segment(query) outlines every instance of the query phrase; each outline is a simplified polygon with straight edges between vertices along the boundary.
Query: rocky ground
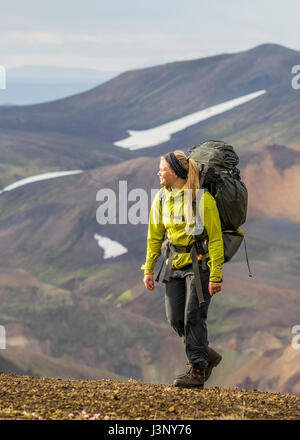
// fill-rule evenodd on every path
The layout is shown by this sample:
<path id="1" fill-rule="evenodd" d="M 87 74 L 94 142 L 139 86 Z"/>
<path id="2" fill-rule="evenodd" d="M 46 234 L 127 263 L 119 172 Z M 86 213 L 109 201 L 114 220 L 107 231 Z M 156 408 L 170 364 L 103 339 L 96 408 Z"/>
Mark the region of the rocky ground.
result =
<path id="1" fill-rule="evenodd" d="M 68 419 L 117 420 L 162 420 L 239 419 L 267 419 L 271 420 L 288 419 L 300 419 L 300 395 L 269 393 L 257 391 L 248 391 L 236 388 L 230 389 L 224 389 L 217 387 L 209 387 L 203 390 L 187 389 L 179 389 L 173 385 L 153 384 L 144 383 L 130 379 L 126 381 L 100 380 L 73 380 L 41 378 L 0 373 L 0 419 L 21 420 L 19 419 L 44 420 L 56 419 L 63 420 Z"/>

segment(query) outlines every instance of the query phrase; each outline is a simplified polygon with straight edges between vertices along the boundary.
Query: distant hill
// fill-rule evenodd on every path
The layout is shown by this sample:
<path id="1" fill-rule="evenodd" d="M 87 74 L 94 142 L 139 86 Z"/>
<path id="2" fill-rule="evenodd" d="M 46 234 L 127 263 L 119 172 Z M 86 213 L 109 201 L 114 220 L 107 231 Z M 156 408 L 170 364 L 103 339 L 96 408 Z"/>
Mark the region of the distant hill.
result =
<path id="1" fill-rule="evenodd" d="M 249 200 L 249 207 L 252 215 L 263 215 L 269 218 L 279 218 L 288 220 L 294 222 L 300 223 L 300 195 L 299 191 L 300 159 L 300 150 L 288 149 L 287 147 L 279 145 L 272 145 L 258 150 L 242 157 L 241 166 L 247 162 L 244 171 L 244 178 L 251 189 Z"/>
<path id="2" fill-rule="evenodd" d="M 125 72 L 88 91 L 51 102 L 36 105 L 0 107 L 0 151 L 2 160 L 0 184 L 6 185 L 21 177 L 40 172 L 76 168 L 90 169 L 106 163 L 115 163 L 122 160 L 146 155 L 154 157 L 171 149 L 187 147 L 208 139 L 224 139 L 243 151 L 249 151 L 260 145 L 280 144 L 295 147 L 299 146 L 299 124 L 298 111 L 299 93 L 291 87 L 291 67 L 299 62 L 299 52 L 274 44 L 265 44 L 243 52 L 216 56 L 195 60 L 178 62 Z M 154 147 L 131 151 L 115 146 L 114 143 L 128 136 L 128 130 L 146 130 L 224 102 L 260 90 L 266 90 L 266 93 L 238 107 L 189 127 L 173 135 L 170 140 Z"/>
<path id="3" fill-rule="evenodd" d="M 208 138 L 223 138 L 247 149 L 259 144 L 281 143 L 287 145 L 298 143 L 299 123 L 297 116 L 299 94 L 291 86 L 291 67 L 299 62 L 299 52 L 274 44 L 265 44 L 246 51 L 232 54 L 227 54 L 195 60 L 178 62 L 125 72 L 94 89 L 67 98 L 44 104 L 0 110 L 0 129 L 33 132 L 54 132 L 96 140 L 101 144 L 105 141 L 108 145 L 127 136 L 127 129 L 146 129 L 159 125 L 219 103 L 266 88 L 266 94 L 238 108 L 193 126 L 173 136 L 171 141 L 152 150 L 155 155 L 160 151 L 183 145 L 191 145 Z"/>
<path id="4" fill-rule="evenodd" d="M 118 72 L 103 72 L 94 69 L 74 68 L 69 68 L 50 66 L 21 66 L 19 67 L 7 69 L 6 74 L 6 89 L 0 93 L 0 106 L 8 103 L 11 105 L 28 105 L 57 100 L 72 95 L 83 92 L 95 87 L 117 75 Z"/>

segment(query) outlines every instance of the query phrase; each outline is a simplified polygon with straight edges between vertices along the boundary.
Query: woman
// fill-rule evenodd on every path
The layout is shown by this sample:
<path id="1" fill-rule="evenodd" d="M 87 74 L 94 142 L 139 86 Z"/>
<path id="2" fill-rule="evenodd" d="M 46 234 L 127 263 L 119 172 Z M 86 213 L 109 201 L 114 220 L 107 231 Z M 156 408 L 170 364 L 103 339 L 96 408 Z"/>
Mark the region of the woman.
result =
<path id="1" fill-rule="evenodd" d="M 165 286 L 165 303 L 167 319 L 179 336 L 183 336 L 189 367 L 186 373 L 178 376 L 173 383 L 177 386 L 184 387 L 196 387 L 203 388 L 204 383 L 210 375 L 212 368 L 220 362 L 222 357 L 208 346 L 206 320 L 211 297 L 222 289 L 222 274 L 221 270 L 224 259 L 223 243 L 220 218 L 215 200 L 207 190 L 202 196 L 197 208 L 208 237 L 208 253 L 197 255 L 196 264 L 190 253 L 181 253 L 172 255 L 172 268 Z M 176 150 L 161 157 L 158 175 L 163 188 L 156 194 L 150 212 L 148 231 L 146 263 L 140 267 L 144 270 L 144 285 L 149 290 L 155 290 L 153 272 L 157 260 L 161 254 L 161 247 L 166 233 L 171 243 L 177 247 L 183 246 L 185 251 L 195 245 L 195 239 L 191 232 L 196 223 L 193 211 L 192 201 L 196 200 L 199 188 L 199 169 L 195 161 L 186 157 L 184 151 Z M 199 283 L 202 291 L 202 303 L 199 298 Z M 200 274 L 198 287 L 196 273 Z M 162 203 L 162 191 L 165 192 Z M 207 264 L 203 264 L 206 258 Z"/>

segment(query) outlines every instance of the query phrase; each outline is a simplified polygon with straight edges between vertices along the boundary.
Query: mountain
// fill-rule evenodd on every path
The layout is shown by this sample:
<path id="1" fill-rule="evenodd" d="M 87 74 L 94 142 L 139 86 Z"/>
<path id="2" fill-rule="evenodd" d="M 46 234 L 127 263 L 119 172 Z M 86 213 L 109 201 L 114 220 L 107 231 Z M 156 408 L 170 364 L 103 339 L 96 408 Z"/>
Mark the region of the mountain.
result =
<path id="1" fill-rule="evenodd" d="M 35 182 L 2 194 L 0 198 L 0 264 L 1 324 L 7 328 L 9 362 L 38 374 L 46 369 L 36 368 L 37 356 L 42 357 L 44 364 L 52 366 L 55 358 L 61 366 L 47 368 L 55 376 L 64 363 L 73 365 L 79 362 L 94 371 L 108 371 L 112 374 L 153 382 L 169 382 L 185 365 L 185 356 L 181 341 L 170 328 L 165 319 L 163 286 L 157 284 L 155 292 L 146 291 L 142 282 L 141 264 L 145 259 L 147 224 L 97 224 L 96 213 L 99 206 L 96 195 L 100 188 L 113 189 L 119 199 L 119 180 L 128 181 L 128 193 L 135 188 L 144 188 L 150 196 L 150 189 L 158 187 L 156 174 L 159 158 L 142 157 L 111 165 L 107 165 L 65 178 Z M 284 146 L 273 145 L 241 156 L 241 172 L 249 190 L 249 218 L 244 226 L 251 268 L 254 278 L 249 281 L 243 247 L 239 250 L 232 262 L 224 266 L 224 292 L 213 300 L 209 316 L 210 344 L 222 352 L 224 360 L 223 367 L 215 370 L 211 384 L 239 385 L 251 389 L 258 387 L 265 391 L 297 392 L 299 388 L 295 379 L 294 359 L 295 351 L 285 352 L 291 344 L 291 327 L 297 323 L 299 251 L 299 243 L 295 239 L 299 234 L 299 223 L 281 215 L 286 203 L 286 192 L 277 193 L 278 210 L 270 217 L 266 211 L 256 209 L 256 198 L 258 175 L 261 188 L 272 188 L 280 177 L 282 187 L 289 181 L 290 171 L 298 166 L 298 152 Z M 129 252 L 115 258 L 105 259 L 103 250 L 98 246 L 95 233 L 117 241 L 127 248 Z M 20 365 L 15 350 L 35 347 L 36 356 L 30 355 L 24 368 Z M 267 207 L 272 192 L 261 193 Z M 256 174 L 251 172 L 253 165 L 265 167 Z M 260 365 L 264 365 L 270 373 L 262 374 Z M 282 363 L 285 358 L 289 368 L 283 369 Z M 76 378 L 79 371 L 71 368 Z M 283 163 L 280 156 L 289 158 Z M 230 377 L 225 376 L 231 370 Z"/>
<path id="2" fill-rule="evenodd" d="M 118 204 L 120 199 L 119 181 L 127 181 L 128 190 L 144 189 L 148 195 L 148 208 L 150 208 L 150 189 L 159 188 L 157 173 L 160 154 L 179 146 L 183 149 L 204 139 L 218 137 L 232 142 L 240 158 L 241 175 L 249 190 L 248 221 L 243 225 L 253 279 L 249 279 L 243 247 L 224 269 L 224 291 L 213 299 L 209 315 L 210 343 L 223 353 L 222 366 L 214 371 L 210 384 L 224 384 L 252 389 L 258 387 L 266 391 L 299 392 L 297 367 L 298 353 L 291 345 L 291 329 L 297 322 L 299 287 L 299 194 L 299 123 L 296 110 L 298 94 L 290 85 L 290 64 L 296 64 L 299 53 L 277 45 L 264 45 L 238 54 L 230 54 L 127 72 L 87 92 L 46 104 L 0 109 L 0 184 L 4 187 L 24 177 L 51 171 L 82 169 L 83 173 L 61 178 L 31 183 L 0 194 L 0 323 L 7 329 L 7 348 L 0 363 L 6 370 L 35 375 L 66 375 L 89 378 L 108 374 L 152 382 L 168 382 L 183 369 L 186 361 L 181 339 L 177 337 L 165 319 L 163 285 L 157 285 L 154 292 L 145 291 L 140 268 L 145 259 L 147 224 L 99 224 L 95 216 L 101 202 L 96 198 L 100 189 L 113 190 Z M 127 136 L 127 129 L 145 130 L 263 88 L 266 93 L 233 109 L 176 133 L 168 143 L 132 151 L 117 146 L 113 143 Z M 119 243 L 128 251 L 114 258 L 107 258 L 99 239 Z M 128 199 L 128 208 L 134 204 Z"/>
<path id="3" fill-rule="evenodd" d="M 297 116 L 299 94 L 291 86 L 291 68 L 299 61 L 299 52 L 277 45 L 265 44 L 244 52 L 232 54 L 227 54 L 190 61 L 175 62 L 153 67 L 125 72 L 93 89 L 67 98 L 44 104 L 0 109 L 0 129 L 18 131 L 52 133 L 84 137 L 86 142 L 92 139 L 112 146 L 114 142 L 126 137 L 128 129 L 139 130 L 148 129 L 237 97 L 264 89 L 265 94 L 244 105 L 191 127 L 174 135 L 170 141 L 149 150 L 145 154 L 156 155 L 173 147 L 185 145 L 193 145 L 207 138 L 222 138 L 244 149 L 250 149 L 259 144 L 281 143 L 285 145 L 298 144 L 299 122 Z"/>
<path id="4" fill-rule="evenodd" d="M 226 54 L 195 60 L 178 62 L 125 72 L 90 90 L 70 97 L 36 105 L 0 107 L 0 151 L 2 159 L 0 184 L 4 186 L 22 177 L 26 177 L 36 173 L 74 168 L 91 169 L 107 163 L 115 163 L 127 159 L 143 156 L 157 156 L 172 149 L 187 147 L 208 139 L 224 139 L 245 152 L 262 145 L 280 144 L 295 147 L 299 146 L 298 91 L 292 88 L 291 67 L 298 63 L 299 52 L 275 44 L 265 44 L 247 51 L 231 54 Z M 171 139 L 153 147 L 130 151 L 114 144 L 128 136 L 128 130 L 147 130 L 229 101 L 261 90 L 265 93 L 239 106 L 181 130 L 172 135 Z"/>
<path id="5" fill-rule="evenodd" d="M 124 150 L 114 146 L 110 146 L 106 143 L 99 144 L 97 141 L 87 141 L 83 138 L 55 133 L 44 133 L 37 131 L 33 133 L 22 131 L 11 131 L 1 130 L 0 135 L 0 149 L 1 153 L 0 172 L 0 186 L 4 187 L 26 177 L 51 171 L 81 169 L 91 168 L 107 164 L 120 163 L 130 157 L 130 152 Z"/>
<path id="6" fill-rule="evenodd" d="M 263 215 L 270 218 L 279 218 L 291 221 L 296 223 L 300 223 L 300 201 L 299 186 L 298 182 L 300 169 L 300 151 L 295 150 L 279 145 L 272 145 L 245 156 L 242 161 L 248 160 L 247 166 L 244 173 L 244 178 L 247 183 L 252 189 L 249 199 L 250 210 L 257 215 Z"/>

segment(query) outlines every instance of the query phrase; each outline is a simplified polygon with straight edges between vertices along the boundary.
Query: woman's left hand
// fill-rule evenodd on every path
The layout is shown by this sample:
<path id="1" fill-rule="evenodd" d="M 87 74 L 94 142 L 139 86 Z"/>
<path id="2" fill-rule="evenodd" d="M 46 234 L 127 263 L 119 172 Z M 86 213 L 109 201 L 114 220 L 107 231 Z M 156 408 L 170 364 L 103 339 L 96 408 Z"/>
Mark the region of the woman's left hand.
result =
<path id="1" fill-rule="evenodd" d="M 221 291 L 222 287 L 222 283 L 213 282 L 209 282 L 209 292 L 212 297 L 215 293 L 216 293 Z"/>

